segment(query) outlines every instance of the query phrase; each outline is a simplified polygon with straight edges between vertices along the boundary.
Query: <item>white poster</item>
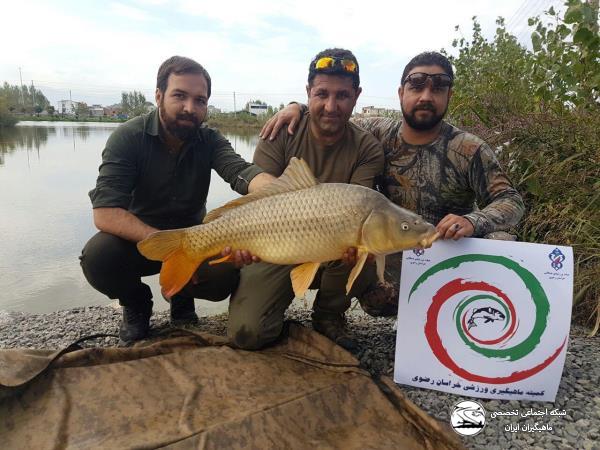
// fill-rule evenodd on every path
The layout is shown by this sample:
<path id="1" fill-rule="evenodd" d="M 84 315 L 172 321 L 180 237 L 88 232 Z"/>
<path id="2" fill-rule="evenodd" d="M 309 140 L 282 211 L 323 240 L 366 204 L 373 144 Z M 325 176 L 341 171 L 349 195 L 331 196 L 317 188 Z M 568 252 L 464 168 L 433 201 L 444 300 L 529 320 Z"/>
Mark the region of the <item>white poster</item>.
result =
<path id="1" fill-rule="evenodd" d="M 456 241 L 438 241 L 428 250 L 404 251 L 400 289 L 394 379 L 397 383 L 449 392 L 464 396 L 500 399 L 525 399 L 543 401 L 554 401 L 562 374 L 569 337 L 573 288 L 573 255 L 571 247 L 469 238 Z"/>

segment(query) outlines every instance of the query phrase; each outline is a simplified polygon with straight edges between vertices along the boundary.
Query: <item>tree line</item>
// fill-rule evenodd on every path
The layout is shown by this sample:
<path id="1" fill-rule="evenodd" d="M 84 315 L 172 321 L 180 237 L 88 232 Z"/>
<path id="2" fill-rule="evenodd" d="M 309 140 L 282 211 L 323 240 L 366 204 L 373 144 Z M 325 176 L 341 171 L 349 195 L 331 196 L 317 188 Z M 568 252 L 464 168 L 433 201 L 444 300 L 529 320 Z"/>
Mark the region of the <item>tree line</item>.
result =
<path id="1" fill-rule="evenodd" d="M 150 102 L 148 102 L 142 92 L 135 90 L 134 91 L 122 92 L 121 95 L 121 102 L 114 108 L 117 115 L 123 118 L 130 118 L 135 117 L 150 111 L 155 106 Z M 90 106 L 85 102 L 76 102 L 74 113 L 79 117 L 86 117 L 90 115 Z"/>

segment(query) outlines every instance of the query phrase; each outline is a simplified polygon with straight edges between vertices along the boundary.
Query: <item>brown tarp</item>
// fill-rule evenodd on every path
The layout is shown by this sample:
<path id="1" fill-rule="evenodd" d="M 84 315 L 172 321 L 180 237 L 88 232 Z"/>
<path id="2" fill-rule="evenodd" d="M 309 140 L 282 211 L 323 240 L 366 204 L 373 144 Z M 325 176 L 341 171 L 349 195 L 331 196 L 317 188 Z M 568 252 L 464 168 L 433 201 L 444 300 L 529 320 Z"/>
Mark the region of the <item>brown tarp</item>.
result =
<path id="1" fill-rule="evenodd" d="M 5 449 L 111 448 L 234 449 L 238 448 L 279 449 L 333 448 L 346 449 L 454 449 L 462 447 L 453 434 L 409 401 L 389 378 L 373 380 L 352 355 L 315 332 L 292 324 L 286 337 L 277 345 L 261 351 L 251 352 L 230 348 L 222 337 L 188 331 L 176 331 L 169 336 L 127 348 L 70 348 L 61 352 L 40 350 L 0 350 L 0 448 Z"/>

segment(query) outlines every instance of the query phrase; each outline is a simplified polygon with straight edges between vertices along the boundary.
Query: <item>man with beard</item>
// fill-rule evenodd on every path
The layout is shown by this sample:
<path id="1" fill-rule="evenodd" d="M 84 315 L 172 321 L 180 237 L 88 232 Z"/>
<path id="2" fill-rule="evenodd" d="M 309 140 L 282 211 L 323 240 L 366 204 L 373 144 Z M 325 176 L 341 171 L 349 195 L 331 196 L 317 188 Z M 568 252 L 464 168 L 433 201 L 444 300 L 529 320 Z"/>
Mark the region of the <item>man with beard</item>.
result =
<path id="1" fill-rule="evenodd" d="M 124 310 L 119 335 L 123 344 L 144 338 L 148 332 L 153 303 L 151 289 L 141 281 L 141 277 L 159 273 L 161 262 L 147 260 L 137 251 L 136 244 L 157 230 L 187 227 L 200 224 L 206 213 L 206 203 L 212 168 L 239 193 L 244 194 L 258 189 L 275 178 L 249 163 L 235 153 L 228 141 L 216 130 L 201 126 L 206 117 L 211 88 L 210 75 L 200 64 L 188 58 L 173 56 L 159 67 L 155 97 L 158 109 L 130 120 L 118 128 L 109 138 L 103 153 L 96 186 L 89 194 L 92 202 L 94 223 L 100 231 L 87 242 L 80 258 L 84 274 L 92 286 L 112 299 L 118 299 Z M 199 267 L 191 282 L 171 299 L 171 322 L 177 324 L 192 323 L 198 320 L 194 305 L 194 298 L 218 301 L 226 298 L 238 286 L 240 266 L 259 260 L 247 251 L 235 251 L 233 265 L 223 264 L 210 267 L 207 262 Z M 226 248 L 223 256 L 231 252 Z"/>
<path id="2" fill-rule="evenodd" d="M 281 175 L 292 157 L 302 158 L 309 166 L 318 180 L 323 183 L 351 183 L 373 188 L 375 177 L 383 171 L 384 156 L 382 147 L 373 136 L 348 122 L 361 91 L 358 61 L 349 50 L 334 48 L 319 52 L 309 64 L 307 92 L 309 108 L 299 119 L 297 132 L 293 137 L 282 131 L 271 141 L 259 140 L 254 156 L 254 162 L 274 176 Z M 290 276 L 293 266 L 277 265 L 262 262 L 242 269 L 239 288 L 230 300 L 228 335 L 237 346 L 247 349 L 257 349 L 275 340 L 280 334 L 283 327 L 284 314 L 294 297 Z M 350 295 L 346 295 L 346 284 L 352 268 L 338 260 L 320 265 L 311 287 L 318 290 L 313 306 L 312 322 L 314 329 L 345 348 L 352 349 L 358 345 L 345 328 L 345 312 L 349 307 L 352 296 L 359 295 L 376 280 L 375 267 L 371 264 L 362 270 L 353 285 Z"/>
<path id="3" fill-rule="evenodd" d="M 467 236 L 496 238 L 509 237 L 504 231 L 516 226 L 525 211 L 521 197 L 502 170 L 491 148 L 480 138 L 456 128 L 443 120 L 451 97 L 454 77 L 452 66 L 446 57 L 436 52 L 425 52 L 414 57 L 405 67 L 398 92 L 404 120 L 400 122 L 392 118 L 368 118 L 353 120 L 356 124 L 369 131 L 383 143 L 386 164 L 382 186 L 386 195 L 397 204 L 418 213 L 426 220 L 434 224 L 443 239 L 459 239 Z M 397 285 L 400 266 L 398 258 L 389 258 L 385 277 L 392 282 L 377 286 L 358 297 L 364 310 L 374 315 L 393 315 L 397 309 L 398 294 Z M 262 130 L 261 137 L 272 136 L 283 123 L 290 123 L 289 132 L 297 115 L 298 105 L 289 105 L 287 113 L 275 119 Z"/>

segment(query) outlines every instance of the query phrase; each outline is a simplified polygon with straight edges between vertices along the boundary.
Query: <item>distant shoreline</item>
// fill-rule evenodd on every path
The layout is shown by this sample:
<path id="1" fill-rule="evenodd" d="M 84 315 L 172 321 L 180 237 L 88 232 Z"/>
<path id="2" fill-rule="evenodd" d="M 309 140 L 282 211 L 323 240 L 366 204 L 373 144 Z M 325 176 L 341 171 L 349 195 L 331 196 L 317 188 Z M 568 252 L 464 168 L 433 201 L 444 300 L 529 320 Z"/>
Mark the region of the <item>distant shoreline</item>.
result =
<path id="1" fill-rule="evenodd" d="M 130 119 L 125 119 L 102 117 L 80 117 L 78 118 L 70 116 L 17 116 L 19 122 L 75 122 L 98 123 L 123 123 Z M 260 130 L 264 124 L 264 121 L 256 119 L 250 121 L 245 115 L 240 118 L 220 117 L 211 117 L 206 121 L 207 125 L 213 128 L 221 128 L 247 130 Z"/>
<path id="2" fill-rule="evenodd" d="M 19 122 L 27 122 L 31 121 L 38 122 L 85 122 L 108 123 L 120 123 L 125 122 L 129 119 L 123 119 L 104 117 L 83 117 L 61 116 L 15 116 Z"/>

